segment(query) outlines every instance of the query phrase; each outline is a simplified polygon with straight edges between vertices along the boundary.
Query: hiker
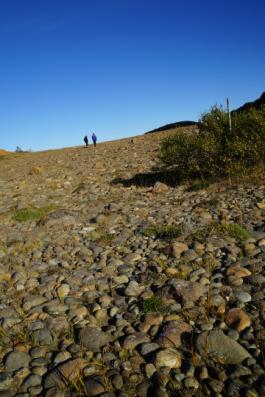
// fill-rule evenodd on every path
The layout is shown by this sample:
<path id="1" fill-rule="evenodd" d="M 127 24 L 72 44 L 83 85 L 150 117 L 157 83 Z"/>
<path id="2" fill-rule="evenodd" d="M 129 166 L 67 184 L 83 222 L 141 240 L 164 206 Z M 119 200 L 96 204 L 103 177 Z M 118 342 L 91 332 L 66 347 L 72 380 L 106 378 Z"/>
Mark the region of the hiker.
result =
<path id="1" fill-rule="evenodd" d="M 96 136 L 94 132 L 92 135 L 92 139 L 94 146 L 94 148 L 95 146 L 96 148 L 97 138 Z"/>
<path id="2" fill-rule="evenodd" d="M 86 145 L 87 148 L 88 145 L 88 138 L 86 135 L 84 138 L 84 141 Z"/>

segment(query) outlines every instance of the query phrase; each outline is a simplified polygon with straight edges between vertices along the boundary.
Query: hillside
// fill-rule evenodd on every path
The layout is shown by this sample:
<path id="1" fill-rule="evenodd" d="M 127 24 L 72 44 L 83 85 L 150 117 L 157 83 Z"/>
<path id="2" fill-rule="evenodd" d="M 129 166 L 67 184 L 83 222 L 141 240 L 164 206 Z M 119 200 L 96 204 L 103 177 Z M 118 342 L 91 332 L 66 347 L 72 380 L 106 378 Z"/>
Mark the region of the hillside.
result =
<path id="1" fill-rule="evenodd" d="M 193 127 L 197 125 L 198 123 L 194 121 L 180 121 L 178 122 L 172 123 L 164 125 L 160 127 L 147 132 L 145 133 L 147 134 L 152 133 L 165 131 L 175 129 L 182 127 Z"/>
<path id="2" fill-rule="evenodd" d="M 261 106 L 265 105 L 265 92 L 263 92 L 261 96 L 258 99 L 251 102 L 246 103 L 240 107 L 234 110 L 232 113 L 235 112 L 241 112 L 246 111 L 252 108 L 259 109 L 261 108 Z"/>
<path id="3" fill-rule="evenodd" d="M 8 154 L 8 152 L 6 150 L 0 149 L 0 156 L 2 156 Z"/>
<path id="4" fill-rule="evenodd" d="M 212 185 L 206 190 L 193 191 L 173 183 L 172 175 L 152 170 L 156 163 L 160 141 L 167 133 L 161 132 L 118 141 L 100 143 L 95 150 L 92 146 L 32 153 L 12 154 L 3 158 L 0 164 L 0 283 L 1 358 L 0 396 L 55 396 L 148 397 L 263 396 L 265 391 L 264 353 L 265 329 L 264 277 L 265 241 L 264 209 L 265 185 L 261 184 L 228 185 L 224 183 Z"/>

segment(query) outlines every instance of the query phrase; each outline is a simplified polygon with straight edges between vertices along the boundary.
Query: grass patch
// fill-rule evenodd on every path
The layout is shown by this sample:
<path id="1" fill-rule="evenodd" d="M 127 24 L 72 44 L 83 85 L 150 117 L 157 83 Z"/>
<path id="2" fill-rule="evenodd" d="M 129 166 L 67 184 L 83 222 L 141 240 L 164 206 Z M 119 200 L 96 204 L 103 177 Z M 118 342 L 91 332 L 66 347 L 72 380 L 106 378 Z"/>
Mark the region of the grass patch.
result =
<path id="1" fill-rule="evenodd" d="M 29 220 L 38 220 L 43 218 L 47 216 L 49 212 L 50 212 L 55 208 L 51 206 L 47 207 L 46 207 L 35 209 L 25 209 L 17 210 L 15 213 L 14 218 L 19 222 L 25 222 Z"/>
<path id="2" fill-rule="evenodd" d="M 143 314 L 145 314 L 151 312 L 158 312 L 162 313 L 165 312 L 166 308 L 162 301 L 160 297 L 154 296 L 151 297 L 151 298 L 144 300 L 140 303 L 140 309 Z"/>
<path id="3" fill-rule="evenodd" d="M 144 234 L 149 237 L 154 237 L 160 239 L 172 239 L 181 236 L 182 232 L 182 228 L 181 226 L 173 225 L 164 225 L 160 226 L 156 226 L 149 228 L 145 229 Z"/>
<path id="4" fill-rule="evenodd" d="M 106 244 L 107 244 L 111 243 L 114 239 L 115 236 L 113 236 L 115 235 L 108 232 L 103 233 L 100 237 L 100 241 L 101 241 Z"/>
<path id="5" fill-rule="evenodd" d="M 188 241 L 191 242 L 195 240 L 204 243 L 211 237 L 214 235 L 224 238 L 228 237 L 233 238 L 239 242 L 244 241 L 250 238 L 251 236 L 250 232 L 242 226 L 236 223 L 232 223 L 222 224 L 213 223 L 213 224 L 202 227 L 198 229 L 188 237 Z"/>
<path id="6" fill-rule="evenodd" d="M 238 241 L 243 241 L 249 239 L 251 236 L 248 230 L 246 229 L 242 226 L 236 223 L 228 223 L 230 224 L 217 225 L 215 228 L 216 233 L 217 233 L 225 237 L 230 237 L 235 239 Z"/>

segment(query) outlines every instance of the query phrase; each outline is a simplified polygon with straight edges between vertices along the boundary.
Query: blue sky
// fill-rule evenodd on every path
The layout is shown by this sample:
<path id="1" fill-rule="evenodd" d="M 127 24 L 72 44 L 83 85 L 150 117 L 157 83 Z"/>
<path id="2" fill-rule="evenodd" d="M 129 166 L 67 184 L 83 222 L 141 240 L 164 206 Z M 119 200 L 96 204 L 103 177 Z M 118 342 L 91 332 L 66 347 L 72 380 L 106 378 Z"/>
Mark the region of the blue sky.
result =
<path id="1" fill-rule="evenodd" d="M 38 150 L 82 144 L 83 136 L 95 131 L 100 141 L 136 135 L 167 123 L 188 119 L 197 120 L 201 113 L 217 103 L 224 103 L 227 96 L 231 98 L 232 107 L 237 107 L 247 101 L 257 99 L 265 89 L 265 35 L 264 24 L 265 4 L 264 0 L 225 0 L 221 1 L 171 0 L 0 0 L 0 147 L 14 151 L 17 145 L 24 149 Z"/>

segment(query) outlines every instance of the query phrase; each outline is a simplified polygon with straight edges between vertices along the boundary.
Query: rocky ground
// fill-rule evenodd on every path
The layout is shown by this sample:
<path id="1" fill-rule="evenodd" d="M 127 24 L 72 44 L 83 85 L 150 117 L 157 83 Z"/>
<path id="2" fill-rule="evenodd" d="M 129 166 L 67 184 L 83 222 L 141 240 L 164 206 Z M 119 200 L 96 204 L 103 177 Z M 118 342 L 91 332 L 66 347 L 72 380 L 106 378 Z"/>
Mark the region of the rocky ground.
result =
<path id="1" fill-rule="evenodd" d="M 224 183 L 212 185 L 205 190 L 192 191 L 183 185 L 174 187 L 161 184 L 162 174 L 147 175 L 156 162 L 159 140 L 164 134 L 151 134 L 145 136 L 99 144 L 97 148 L 75 148 L 44 152 L 7 155 L 0 163 L 0 336 L 1 361 L 0 376 L 0 396 L 46 396 L 157 397 L 178 396 L 253 397 L 265 395 L 264 353 L 265 293 L 264 263 L 265 255 L 265 186 L 248 184 L 233 186 Z"/>

